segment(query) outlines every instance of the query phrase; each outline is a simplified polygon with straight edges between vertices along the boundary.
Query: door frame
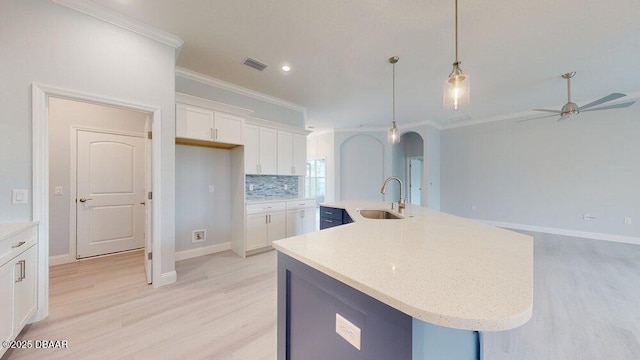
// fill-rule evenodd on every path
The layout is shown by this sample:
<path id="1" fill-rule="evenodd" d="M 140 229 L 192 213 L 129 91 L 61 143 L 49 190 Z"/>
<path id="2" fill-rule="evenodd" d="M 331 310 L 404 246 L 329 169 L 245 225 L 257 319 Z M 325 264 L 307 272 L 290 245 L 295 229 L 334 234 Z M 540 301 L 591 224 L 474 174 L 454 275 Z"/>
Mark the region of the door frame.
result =
<path id="1" fill-rule="evenodd" d="M 49 309 L 49 198 L 49 117 L 48 105 L 50 97 L 55 97 L 100 104 L 104 104 L 151 113 L 153 118 L 152 129 L 154 135 L 152 141 L 152 156 L 154 164 L 153 173 L 153 182 L 154 200 L 152 204 L 153 208 L 153 248 L 155 253 L 152 260 L 153 268 L 154 287 L 162 286 L 161 259 L 161 246 L 162 232 L 160 215 L 161 211 L 161 185 L 162 163 L 161 141 L 162 135 L 161 112 L 160 108 L 128 102 L 93 94 L 33 83 L 32 90 L 32 220 L 39 223 L 38 240 L 38 286 L 37 297 L 38 309 L 31 321 L 37 321 L 45 319 L 48 315 Z"/>
<path id="2" fill-rule="evenodd" d="M 69 183 L 70 205 L 69 240 L 69 257 L 72 262 L 84 260 L 77 257 L 77 203 L 72 199 L 77 199 L 77 136 L 79 131 L 93 132 L 98 133 L 136 137 L 140 138 L 144 138 L 146 134 L 127 131 L 121 131 L 104 129 L 81 126 L 71 126 L 70 151 L 70 185 Z M 153 152 L 145 154 L 145 197 L 146 199 L 147 177 L 147 162 L 153 154 Z M 105 255 L 96 255 L 100 257 Z"/>
<path id="3" fill-rule="evenodd" d="M 423 189 L 424 175 L 424 156 L 420 155 L 414 156 L 406 157 L 405 174 L 406 183 L 407 187 L 407 202 L 411 204 L 411 189 L 413 185 L 411 181 L 411 160 L 422 159 L 422 166 L 420 170 L 421 174 L 421 179 L 420 188 Z M 424 206 L 422 199 L 423 197 L 422 190 L 420 190 L 420 206 Z"/>

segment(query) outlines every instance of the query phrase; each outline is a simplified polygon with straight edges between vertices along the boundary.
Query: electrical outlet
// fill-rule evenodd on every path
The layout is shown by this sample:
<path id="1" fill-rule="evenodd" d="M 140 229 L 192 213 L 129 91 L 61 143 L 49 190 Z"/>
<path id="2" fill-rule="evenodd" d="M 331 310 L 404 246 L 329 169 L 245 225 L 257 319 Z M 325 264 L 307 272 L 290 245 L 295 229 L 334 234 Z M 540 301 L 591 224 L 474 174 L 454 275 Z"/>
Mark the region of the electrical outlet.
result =
<path id="1" fill-rule="evenodd" d="M 632 224 L 632 218 L 628 217 L 624 217 L 624 224 L 628 224 L 626 225 Z"/>
<path id="2" fill-rule="evenodd" d="M 288 185 L 286 184 L 284 184 L 284 190 L 288 190 Z"/>
<path id="3" fill-rule="evenodd" d="M 214 192 L 214 185 L 209 185 L 209 192 L 212 193 Z"/>
<path id="4" fill-rule="evenodd" d="M 253 191 L 254 189 L 254 185 L 253 184 L 249 184 L 249 191 Z"/>
<path id="5" fill-rule="evenodd" d="M 63 187 L 61 186 L 55 186 L 54 190 L 54 194 L 55 196 L 59 196 L 63 195 Z"/>
<path id="6" fill-rule="evenodd" d="M 583 214 L 583 220 L 588 221 L 595 220 L 596 218 L 595 216 L 588 214 Z"/>
<path id="7" fill-rule="evenodd" d="M 202 230 L 193 230 L 192 233 L 192 243 L 197 243 L 206 241 L 206 230 L 204 229 L 200 229 Z"/>
<path id="8" fill-rule="evenodd" d="M 476 205 L 471 205 L 471 210 L 474 211 L 478 208 L 477 207 Z"/>
<path id="9" fill-rule="evenodd" d="M 357 349 L 361 351 L 361 329 L 356 326 L 350 322 L 340 315 L 336 313 L 336 333 L 346 340 L 348 342 Z"/>

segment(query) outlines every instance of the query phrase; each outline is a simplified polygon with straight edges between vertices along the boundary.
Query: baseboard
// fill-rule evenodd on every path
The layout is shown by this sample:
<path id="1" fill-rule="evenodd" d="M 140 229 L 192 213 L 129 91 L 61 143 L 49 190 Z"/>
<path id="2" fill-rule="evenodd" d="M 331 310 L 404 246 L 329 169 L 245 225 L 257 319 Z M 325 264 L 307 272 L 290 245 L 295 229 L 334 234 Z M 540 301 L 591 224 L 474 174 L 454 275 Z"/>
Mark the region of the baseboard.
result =
<path id="1" fill-rule="evenodd" d="M 161 277 L 158 287 L 160 287 L 174 283 L 177 281 L 177 274 L 175 270 L 173 270 L 173 271 L 165 273 L 162 274 Z"/>
<path id="2" fill-rule="evenodd" d="M 175 253 L 175 261 L 178 261 L 192 258 L 207 255 L 224 251 L 231 250 L 231 242 L 226 242 L 224 243 L 216 244 L 203 247 L 199 247 L 194 249 L 179 251 Z"/>
<path id="3" fill-rule="evenodd" d="M 59 255 L 49 256 L 49 266 L 61 265 L 63 264 L 72 263 L 76 261 L 75 257 L 73 255 L 69 254 L 61 254 L 63 255 Z"/>
<path id="4" fill-rule="evenodd" d="M 501 222 L 485 220 L 479 220 L 481 221 L 496 226 L 504 228 L 537 232 L 560 235 L 583 238 L 607 241 L 640 245 L 640 237 L 636 237 L 610 234 L 579 231 L 530 225 Z"/>

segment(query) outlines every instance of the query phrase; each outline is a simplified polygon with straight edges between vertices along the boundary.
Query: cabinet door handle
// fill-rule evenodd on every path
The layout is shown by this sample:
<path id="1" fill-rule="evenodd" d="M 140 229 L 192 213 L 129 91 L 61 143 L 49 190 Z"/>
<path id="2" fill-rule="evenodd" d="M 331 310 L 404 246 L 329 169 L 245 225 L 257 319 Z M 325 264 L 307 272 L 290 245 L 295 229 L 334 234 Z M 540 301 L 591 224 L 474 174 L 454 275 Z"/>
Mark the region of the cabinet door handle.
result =
<path id="1" fill-rule="evenodd" d="M 268 222 L 268 215 L 265 215 L 265 224 L 269 223 Z"/>
<path id="2" fill-rule="evenodd" d="M 303 209 L 301 212 L 301 218 L 304 218 L 305 216 L 305 212 Z"/>
<path id="3" fill-rule="evenodd" d="M 270 224 L 271 222 L 271 215 L 268 215 L 269 221 Z"/>
<path id="4" fill-rule="evenodd" d="M 213 138 L 213 128 L 210 128 L 209 131 L 209 136 L 212 140 Z"/>
<path id="5" fill-rule="evenodd" d="M 20 274 L 18 278 L 18 279 L 15 280 L 15 282 L 22 282 L 22 281 L 25 277 L 25 260 L 21 260 L 15 265 L 20 265 Z"/>
<path id="6" fill-rule="evenodd" d="M 12 248 L 17 248 L 25 244 L 27 242 L 22 241 L 17 244 L 12 246 Z"/>
<path id="7" fill-rule="evenodd" d="M 215 138 L 217 141 L 218 137 L 218 129 L 215 129 Z"/>

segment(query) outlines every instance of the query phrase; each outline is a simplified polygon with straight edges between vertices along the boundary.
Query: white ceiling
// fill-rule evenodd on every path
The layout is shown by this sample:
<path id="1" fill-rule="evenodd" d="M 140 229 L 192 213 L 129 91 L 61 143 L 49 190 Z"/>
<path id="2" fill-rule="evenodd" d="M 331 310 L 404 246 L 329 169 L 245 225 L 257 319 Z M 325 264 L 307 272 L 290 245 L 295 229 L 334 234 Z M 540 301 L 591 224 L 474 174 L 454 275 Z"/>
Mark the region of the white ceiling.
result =
<path id="1" fill-rule="evenodd" d="M 387 126 L 391 118 L 391 66 L 386 59 L 396 54 L 401 58 L 396 66 L 397 118 L 399 125 L 428 120 L 448 124 L 453 119 L 467 117 L 473 121 L 545 107 L 559 108 L 566 100 L 565 81 L 558 75 L 570 71 L 578 71 L 573 81 L 573 100 L 580 105 L 613 92 L 633 93 L 640 91 L 640 0 L 595 1 L 573 0 L 502 1 L 492 0 L 459 0 L 460 42 L 460 58 L 463 70 L 471 76 L 471 103 L 467 108 L 454 112 L 442 108 L 442 86 L 454 60 L 454 0 L 262 0 L 96 0 L 101 4 L 143 22 L 181 37 L 185 43 L 178 59 L 179 66 L 308 107 L 309 124 L 318 128 L 368 126 Z M 263 73 L 240 64 L 246 55 L 270 65 Z M 292 65 L 291 73 L 283 73 L 279 67 L 284 63 Z"/>

